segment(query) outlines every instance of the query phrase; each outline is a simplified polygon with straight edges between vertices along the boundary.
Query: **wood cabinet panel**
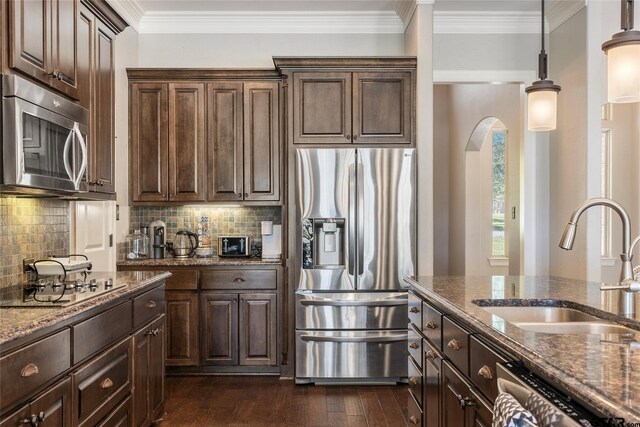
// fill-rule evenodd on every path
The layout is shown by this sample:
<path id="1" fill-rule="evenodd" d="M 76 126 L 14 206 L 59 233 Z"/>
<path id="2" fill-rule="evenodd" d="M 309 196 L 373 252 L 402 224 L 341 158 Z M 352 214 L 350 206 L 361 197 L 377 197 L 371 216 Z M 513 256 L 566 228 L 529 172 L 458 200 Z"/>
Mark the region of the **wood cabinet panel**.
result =
<path id="1" fill-rule="evenodd" d="M 166 294 L 166 318 L 167 322 L 166 357 L 166 366 L 198 366 L 198 294 L 194 292 L 186 292 L 168 291 Z"/>
<path id="2" fill-rule="evenodd" d="M 85 108 L 91 110 L 91 105 L 93 89 L 93 72 L 95 45 L 95 40 L 96 16 L 81 2 L 78 14 L 77 31 L 77 58 L 79 94 L 78 98 L 81 105 Z M 89 127 L 93 126 L 93 119 L 90 115 L 90 120 Z M 90 139 L 89 144 L 93 142 Z"/>
<path id="3" fill-rule="evenodd" d="M 131 425 L 132 417 L 132 398 L 130 397 L 126 399 L 98 424 L 97 423 L 97 427 L 128 427 Z"/>
<path id="4" fill-rule="evenodd" d="M 204 201 L 205 163 L 204 125 L 205 121 L 204 102 L 205 92 L 203 83 L 169 83 L 169 111 L 168 123 L 169 129 L 169 201 Z"/>
<path id="5" fill-rule="evenodd" d="M 70 343 L 71 335 L 68 329 L 0 358 L 0 405 L 3 409 L 18 403 L 43 385 L 71 367 Z"/>
<path id="6" fill-rule="evenodd" d="M 200 282 L 202 289 L 240 290 L 247 289 L 276 289 L 277 283 L 277 270 L 259 269 L 232 269 L 218 270 L 213 269 L 209 270 L 202 270 Z"/>
<path id="7" fill-rule="evenodd" d="M 238 365 L 238 294 L 226 294 L 202 293 L 200 303 L 201 319 L 200 328 L 202 332 L 200 341 L 201 349 L 201 363 L 207 365 Z"/>
<path id="8" fill-rule="evenodd" d="M 425 354 L 424 363 L 424 380 L 423 397 L 424 423 L 425 427 L 439 427 L 441 414 L 441 400 L 442 386 L 441 371 L 442 357 L 428 341 L 424 341 Z"/>
<path id="9" fill-rule="evenodd" d="M 168 85 L 163 83 L 132 83 L 130 90 L 130 153 L 129 160 L 132 201 L 153 201 L 158 202 L 167 201 L 168 185 Z"/>
<path id="10" fill-rule="evenodd" d="M 133 426 L 147 426 L 157 418 L 162 410 L 164 398 L 164 346 L 165 316 L 162 315 L 134 335 L 134 376 L 133 415 Z"/>
<path id="11" fill-rule="evenodd" d="M 279 125 L 279 85 L 275 82 L 254 82 L 244 84 L 244 199 L 248 201 L 276 201 L 280 199 L 280 148 Z"/>
<path id="12" fill-rule="evenodd" d="M 293 90 L 293 144 L 347 143 L 351 143 L 352 113 L 352 77 L 350 72 L 325 72 L 321 73 L 307 72 L 294 73 Z"/>
<path id="13" fill-rule="evenodd" d="M 54 73 L 50 81 L 51 86 L 63 93 L 75 99 L 79 98 L 77 59 L 77 16 L 78 0 L 50 0 L 51 22 L 51 57 L 50 72 Z"/>
<path id="14" fill-rule="evenodd" d="M 264 293 L 262 294 L 240 294 L 240 334 L 239 338 L 240 352 L 240 365 L 277 365 L 276 345 L 277 317 L 276 293 Z"/>
<path id="15" fill-rule="evenodd" d="M 165 287 L 163 285 L 134 298 L 133 301 L 133 327 L 138 328 L 155 317 L 165 312 Z"/>
<path id="16" fill-rule="evenodd" d="M 421 409 L 418 403 L 412 393 L 408 390 L 408 401 L 407 405 L 408 417 L 409 425 L 422 426 L 423 411 Z"/>
<path id="17" fill-rule="evenodd" d="M 165 315 L 163 315 L 150 324 L 150 331 L 153 332 L 148 362 L 149 366 L 149 402 L 151 414 L 151 421 L 153 422 L 162 416 L 164 404 L 165 376 L 165 370 L 164 366 L 165 356 Z"/>
<path id="18" fill-rule="evenodd" d="M 8 2 L 9 10 L 10 41 L 9 66 L 19 70 L 43 82 L 48 82 L 49 78 L 48 74 L 50 35 L 50 8 L 47 0 L 17 0 Z"/>
<path id="19" fill-rule="evenodd" d="M 443 350 L 444 354 L 448 357 L 456 368 L 464 375 L 469 376 L 469 332 L 464 329 L 447 317 L 443 317 L 443 327 L 442 332 Z"/>
<path id="20" fill-rule="evenodd" d="M 166 290 L 198 290 L 198 270 L 169 270 L 173 275 L 165 280 L 165 286 Z"/>
<path id="21" fill-rule="evenodd" d="M 443 361 L 443 369 L 442 373 L 443 383 L 443 390 L 442 419 L 444 427 L 471 427 L 472 411 L 461 405 L 461 399 L 469 398 L 470 388 L 466 382 L 455 370 L 447 361 Z"/>
<path id="22" fill-rule="evenodd" d="M 67 378 L 51 388 L 31 403 L 30 410 L 31 414 L 37 414 L 44 413 L 44 421 L 37 423 L 41 427 L 65 427 L 70 426 L 72 422 L 71 391 L 71 381 Z"/>
<path id="23" fill-rule="evenodd" d="M 207 187 L 209 201 L 235 201 L 242 200 L 243 194 L 243 84 L 239 82 L 216 82 L 207 84 L 207 152 L 208 164 Z"/>

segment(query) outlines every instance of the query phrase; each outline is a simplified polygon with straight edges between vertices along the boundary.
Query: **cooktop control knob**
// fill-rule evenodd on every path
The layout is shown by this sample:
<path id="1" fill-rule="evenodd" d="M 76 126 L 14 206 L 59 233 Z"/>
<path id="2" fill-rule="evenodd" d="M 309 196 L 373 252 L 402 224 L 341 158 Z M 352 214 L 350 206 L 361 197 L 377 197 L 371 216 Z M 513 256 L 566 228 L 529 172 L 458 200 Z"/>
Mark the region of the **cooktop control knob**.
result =
<path id="1" fill-rule="evenodd" d="M 105 280 L 104 285 L 105 289 L 109 289 L 113 287 L 113 282 L 111 278 Z"/>
<path id="2" fill-rule="evenodd" d="M 96 279 L 91 279 L 91 281 L 89 283 L 89 287 L 90 291 L 97 291 L 95 290 L 99 287 L 98 286 Z"/>
<path id="3" fill-rule="evenodd" d="M 40 279 L 36 282 L 35 286 L 36 290 L 38 290 L 42 291 L 46 288 L 47 284 L 45 280 L 46 279 Z"/>

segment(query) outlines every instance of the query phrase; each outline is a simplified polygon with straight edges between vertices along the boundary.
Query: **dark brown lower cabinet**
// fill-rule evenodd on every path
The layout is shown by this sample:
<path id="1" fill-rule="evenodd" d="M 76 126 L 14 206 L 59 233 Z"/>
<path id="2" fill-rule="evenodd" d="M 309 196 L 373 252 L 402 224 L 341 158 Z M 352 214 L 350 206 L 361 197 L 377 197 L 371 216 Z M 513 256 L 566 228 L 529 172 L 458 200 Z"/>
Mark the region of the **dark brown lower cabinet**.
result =
<path id="1" fill-rule="evenodd" d="M 37 425 L 41 427 L 64 427 L 72 424 L 71 389 L 71 380 L 67 378 L 48 389 L 30 403 L 6 418 L 0 421 L 0 427 L 9 427 L 27 425 Z"/>
<path id="2" fill-rule="evenodd" d="M 425 339 L 422 344 L 425 349 L 424 368 L 423 411 L 424 409 L 424 427 L 440 427 L 441 416 L 442 370 L 442 357 Z"/>
<path id="3" fill-rule="evenodd" d="M 198 366 L 198 294 L 195 292 L 183 291 L 166 291 L 166 321 L 167 325 L 166 340 L 167 345 L 166 352 L 166 366 Z"/>
<path id="4" fill-rule="evenodd" d="M 104 419 L 96 426 L 98 427 L 128 427 L 131 425 L 132 415 L 132 399 L 133 398 L 129 397 L 122 402 Z"/>
<path id="5" fill-rule="evenodd" d="M 133 412 L 133 423 L 134 427 L 148 426 L 162 416 L 164 399 L 164 351 L 165 317 L 163 314 L 134 334 L 134 389 Z"/>
<path id="6" fill-rule="evenodd" d="M 240 355 L 239 359 L 240 365 L 268 365 L 275 366 L 277 362 L 276 332 L 277 328 L 276 317 L 276 293 L 258 293 L 256 294 L 240 294 L 240 317 L 239 321 L 240 333 L 239 337 Z"/>
<path id="7" fill-rule="evenodd" d="M 200 310 L 201 314 L 201 341 L 202 365 L 238 365 L 238 294 L 225 294 L 205 292 L 201 294 Z"/>
<path id="8" fill-rule="evenodd" d="M 443 401 L 442 412 L 443 426 L 448 427 L 487 427 L 492 425 L 492 412 L 491 407 L 466 380 L 447 360 L 442 362 L 442 376 L 443 382 L 442 397 Z"/>

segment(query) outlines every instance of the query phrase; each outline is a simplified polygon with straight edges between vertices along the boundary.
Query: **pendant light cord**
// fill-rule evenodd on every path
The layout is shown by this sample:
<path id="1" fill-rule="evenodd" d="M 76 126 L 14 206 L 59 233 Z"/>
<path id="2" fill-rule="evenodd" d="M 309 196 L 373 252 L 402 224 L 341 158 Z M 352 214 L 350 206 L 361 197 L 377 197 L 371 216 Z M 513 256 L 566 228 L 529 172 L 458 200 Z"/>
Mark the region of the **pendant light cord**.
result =
<path id="1" fill-rule="evenodd" d="M 545 50 L 545 31 L 544 27 L 545 15 L 545 4 L 544 0 L 541 0 L 541 51 L 539 55 L 539 62 L 538 66 L 539 76 L 540 80 L 546 80 L 547 74 L 547 56 Z M 627 1 L 623 0 L 621 1 Z"/>

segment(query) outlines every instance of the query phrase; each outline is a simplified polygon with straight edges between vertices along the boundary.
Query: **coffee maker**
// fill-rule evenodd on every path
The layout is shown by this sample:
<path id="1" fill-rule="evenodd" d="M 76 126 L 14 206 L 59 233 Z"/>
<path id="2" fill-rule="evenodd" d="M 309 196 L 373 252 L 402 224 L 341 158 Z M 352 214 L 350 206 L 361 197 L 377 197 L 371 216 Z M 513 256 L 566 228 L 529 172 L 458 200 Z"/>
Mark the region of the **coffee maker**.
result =
<path id="1" fill-rule="evenodd" d="M 262 243 L 262 260 L 280 260 L 282 252 L 281 245 L 281 225 L 274 225 L 272 221 L 262 221 L 261 225 Z"/>
<path id="2" fill-rule="evenodd" d="M 157 220 L 150 223 L 149 227 L 150 235 L 150 240 L 152 243 L 152 249 L 149 254 L 151 258 L 161 259 L 165 258 L 166 238 L 166 225 L 163 221 Z"/>

